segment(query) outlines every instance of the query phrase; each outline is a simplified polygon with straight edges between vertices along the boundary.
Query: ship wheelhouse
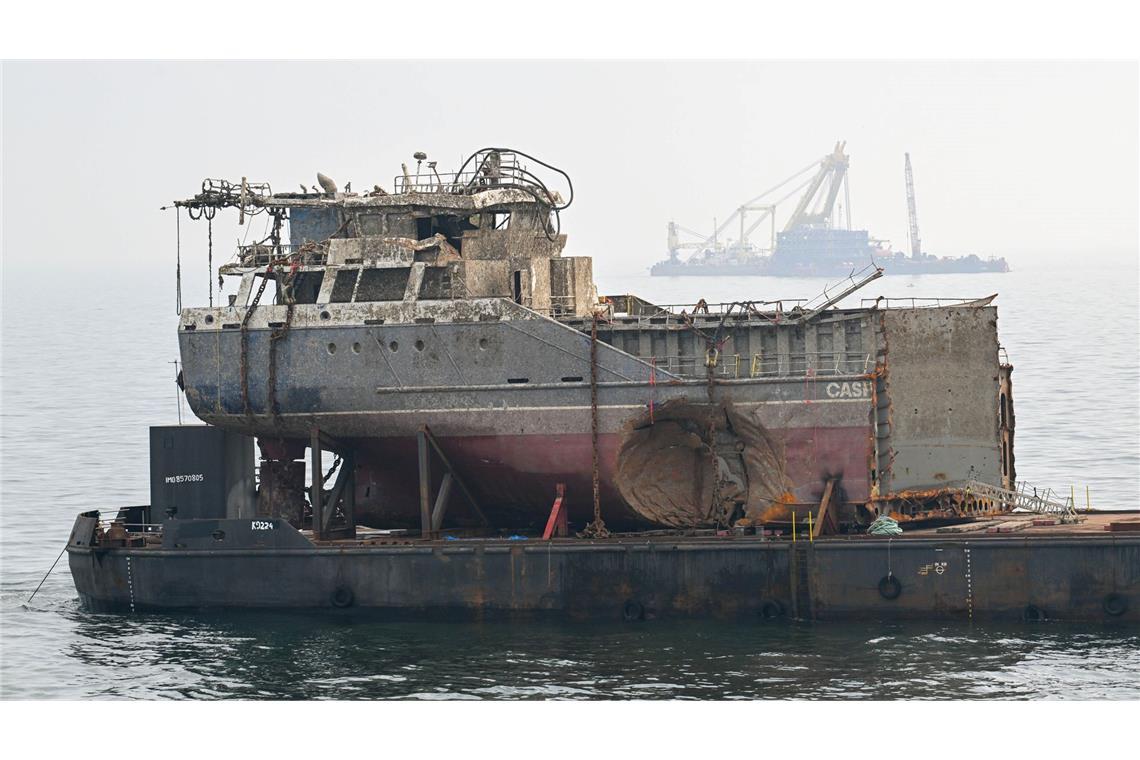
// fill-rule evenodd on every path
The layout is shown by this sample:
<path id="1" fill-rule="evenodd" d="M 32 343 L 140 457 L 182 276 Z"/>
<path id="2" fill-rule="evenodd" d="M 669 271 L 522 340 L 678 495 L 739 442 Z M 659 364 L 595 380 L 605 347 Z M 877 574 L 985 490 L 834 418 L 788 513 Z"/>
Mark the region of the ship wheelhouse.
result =
<path id="1" fill-rule="evenodd" d="M 430 162 L 428 171 L 397 175 L 391 194 L 377 186 L 367 193 L 342 192 L 326 177 L 321 192 L 271 193 L 267 185 L 206 180 L 201 194 L 177 204 L 194 212 L 230 205 L 272 215 L 272 233 L 264 240 L 238 248 L 236 260 L 219 268 L 220 277 L 239 277 L 241 285 L 229 301 L 230 307 L 247 308 L 259 304 L 264 279 L 275 281 L 274 304 L 322 304 L 439 301 L 501 297 L 550 316 L 587 315 L 595 301 L 590 258 L 562 256 L 567 237 L 559 231 L 560 213 L 572 200 L 547 187 L 514 152 L 488 148 L 477 153 L 455 174 L 441 175 Z"/>

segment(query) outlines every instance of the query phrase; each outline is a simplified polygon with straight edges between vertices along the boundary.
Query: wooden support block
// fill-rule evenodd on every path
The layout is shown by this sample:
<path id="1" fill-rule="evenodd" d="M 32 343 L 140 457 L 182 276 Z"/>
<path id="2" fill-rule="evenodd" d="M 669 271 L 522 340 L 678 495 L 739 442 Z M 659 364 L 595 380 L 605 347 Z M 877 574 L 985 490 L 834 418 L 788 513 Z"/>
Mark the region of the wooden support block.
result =
<path id="1" fill-rule="evenodd" d="M 1020 531 L 1030 527 L 1031 521 L 1008 521 L 1000 523 L 991 527 L 987 528 L 986 533 L 1007 533 Z"/>
<path id="2" fill-rule="evenodd" d="M 834 490 L 835 483 L 835 479 L 829 479 L 826 483 L 825 489 L 821 499 L 817 517 L 813 526 L 813 537 L 818 537 L 823 534 L 826 522 L 829 533 L 838 533 L 838 528 L 837 521 L 831 508 L 832 495 Z"/>
<path id="3" fill-rule="evenodd" d="M 935 532 L 950 534 L 976 532 L 986 530 L 997 525 L 997 521 L 982 521 L 955 525 L 945 526 L 937 528 Z"/>

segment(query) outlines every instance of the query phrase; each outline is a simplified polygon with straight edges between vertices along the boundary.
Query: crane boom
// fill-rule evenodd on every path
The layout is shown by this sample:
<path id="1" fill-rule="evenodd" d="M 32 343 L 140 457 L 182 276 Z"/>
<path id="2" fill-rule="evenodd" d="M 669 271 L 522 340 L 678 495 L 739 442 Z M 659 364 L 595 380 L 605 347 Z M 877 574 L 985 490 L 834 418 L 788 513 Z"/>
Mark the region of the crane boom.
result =
<path id="1" fill-rule="evenodd" d="M 910 242 L 912 258 L 917 259 L 922 257 L 920 238 L 917 221 L 916 206 L 913 177 L 909 153 L 905 153 L 905 175 L 908 211 Z"/>
<path id="2" fill-rule="evenodd" d="M 712 236 L 705 236 L 670 222 L 669 226 L 668 247 L 671 259 L 676 261 L 682 249 L 716 249 L 722 246 L 718 241 L 726 231 L 738 223 L 742 234 L 736 244 L 743 250 L 750 235 L 766 221 L 773 225 L 773 249 L 775 245 L 775 208 L 806 188 L 783 231 L 800 226 L 830 225 L 840 190 L 847 190 L 846 178 L 849 158 L 844 151 L 846 142 L 837 142 L 832 152 L 802 168 L 779 183 L 741 205 L 720 224 L 714 219 Z M 776 201 L 760 205 L 756 203 L 795 182 L 795 185 Z M 697 238 L 700 242 L 681 242 L 679 232 Z M 752 212 L 760 212 L 760 216 L 750 222 L 745 217 Z M 850 227 L 849 199 L 847 203 L 848 227 Z"/>
<path id="3" fill-rule="evenodd" d="M 849 159 L 844 152 L 845 142 L 838 142 L 831 153 L 820 162 L 818 171 L 784 228 L 785 233 L 799 226 L 827 224 L 831 217 L 839 190 L 847 171 Z M 827 180 L 831 181 L 826 195 L 818 195 Z M 807 212 L 814 203 L 820 207 L 817 211 Z"/>
<path id="4" fill-rule="evenodd" d="M 826 161 L 826 156 L 818 161 L 814 161 L 801 169 L 778 184 L 742 204 L 738 209 L 716 228 L 712 236 L 707 239 L 710 243 L 715 238 L 719 237 L 735 223 L 742 209 L 747 209 L 777 190 L 800 177 L 812 169 L 819 165 L 820 161 Z M 797 187 L 797 191 L 804 186 L 806 182 Z"/>

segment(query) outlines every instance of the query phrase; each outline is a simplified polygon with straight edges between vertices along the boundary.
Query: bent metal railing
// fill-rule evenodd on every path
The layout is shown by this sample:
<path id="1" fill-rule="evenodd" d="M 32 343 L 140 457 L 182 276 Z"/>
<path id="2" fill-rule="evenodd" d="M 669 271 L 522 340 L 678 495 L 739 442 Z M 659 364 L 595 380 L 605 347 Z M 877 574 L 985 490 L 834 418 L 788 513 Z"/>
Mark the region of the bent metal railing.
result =
<path id="1" fill-rule="evenodd" d="M 329 247 L 327 241 L 323 243 L 283 244 L 276 245 L 262 244 L 239 245 L 237 254 L 241 267 L 263 267 L 273 262 L 288 258 L 299 253 L 301 266 L 325 266 L 327 262 L 328 251 Z"/>

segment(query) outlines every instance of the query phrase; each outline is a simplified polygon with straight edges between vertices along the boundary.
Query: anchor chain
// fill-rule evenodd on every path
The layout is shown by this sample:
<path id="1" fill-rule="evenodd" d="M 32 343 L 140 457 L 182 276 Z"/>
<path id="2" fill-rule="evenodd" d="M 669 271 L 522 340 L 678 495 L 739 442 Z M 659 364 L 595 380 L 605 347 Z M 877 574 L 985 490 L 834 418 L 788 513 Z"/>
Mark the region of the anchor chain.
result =
<path id="1" fill-rule="evenodd" d="M 706 348 L 706 393 L 709 412 L 706 436 L 709 453 L 712 489 L 708 510 L 704 516 L 705 521 L 715 517 L 718 524 L 725 515 L 721 514 L 721 494 L 720 459 L 717 453 L 717 425 L 719 410 L 715 396 L 716 381 L 715 376 L 720 357 L 721 348 L 731 339 L 731 335 L 722 338 L 722 333 L 729 317 L 738 306 L 742 310 L 754 310 L 754 306 L 747 302 L 732 302 L 724 312 L 716 328 L 715 332 L 711 334 L 700 329 L 688 314 L 682 311 L 681 316 L 686 326 L 704 340 Z M 703 299 L 694 310 L 708 314 L 708 308 Z M 697 520 L 695 514 L 693 528 L 697 527 Z"/>
<path id="2" fill-rule="evenodd" d="M 269 279 L 268 275 L 273 266 L 272 262 L 267 266 L 267 271 L 255 295 L 247 309 L 240 326 L 240 378 L 243 408 L 244 414 L 248 417 L 253 416 L 249 401 L 248 354 L 248 323 L 263 294 Z"/>
<path id="3" fill-rule="evenodd" d="M 598 405 L 597 373 L 598 314 L 596 309 L 593 314 L 591 333 L 590 358 L 591 424 L 592 446 L 593 515 L 594 520 L 585 527 L 580 536 L 588 538 L 607 538 L 610 534 L 602 518 L 600 508 Z"/>
<path id="4" fill-rule="evenodd" d="M 289 331 L 294 312 L 295 300 L 293 285 L 303 253 L 307 249 L 303 248 L 291 256 L 291 268 L 282 280 L 275 271 L 275 279 L 278 283 L 287 305 L 286 317 L 282 326 L 272 331 L 270 335 L 269 354 L 268 390 L 269 408 L 275 420 L 279 420 L 280 410 L 277 398 L 277 347 L 279 342 L 286 337 Z"/>

